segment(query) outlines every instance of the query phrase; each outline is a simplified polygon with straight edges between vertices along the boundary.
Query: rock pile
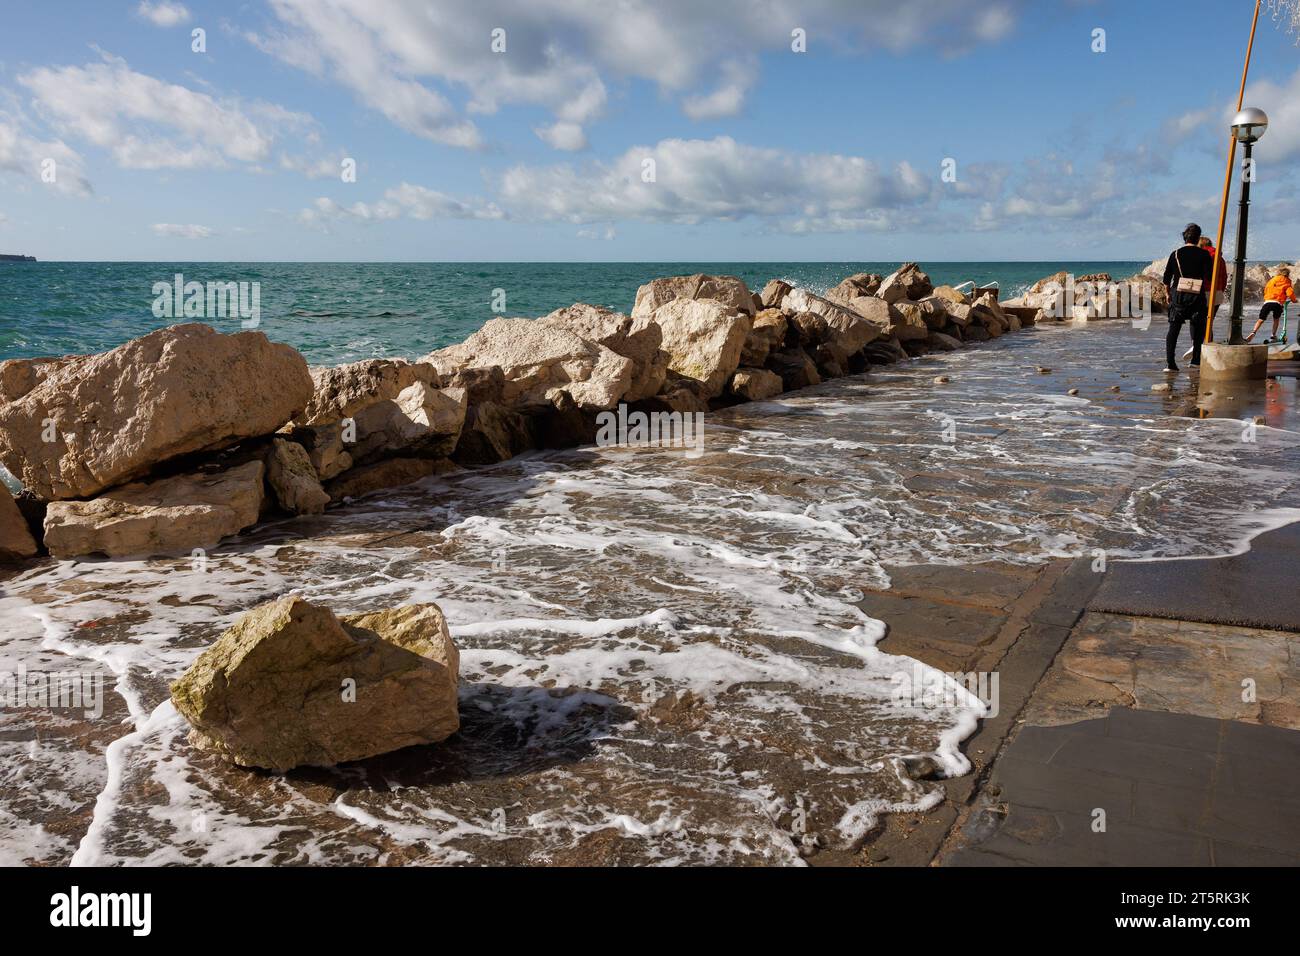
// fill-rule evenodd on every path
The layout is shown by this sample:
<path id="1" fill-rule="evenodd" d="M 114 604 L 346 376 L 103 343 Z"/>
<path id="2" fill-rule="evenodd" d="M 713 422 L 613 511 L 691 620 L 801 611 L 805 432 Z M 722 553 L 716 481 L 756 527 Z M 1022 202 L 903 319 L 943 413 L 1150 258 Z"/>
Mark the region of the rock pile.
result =
<path id="1" fill-rule="evenodd" d="M 936 287 L 915 262 L 889 275 L 851 275 L 822 296 L 774 278 L 756 295 L 738 277 L 697 274 L 656 279 L 639 288 L 630 315 L 581 302 L 538 319 L 494 318 L 461 343 L 432 352 L 419 361 L 378 359 L 313 370 L 297 352 L 253 330 L 225 336 L 197 323 L 169 326 L 99 355 L 0 362 L 0 462 L 26 487 L 26 511 L 0 501 L 0 559 L 30 558 L 43 545 L 55 557 L 145 555 L 206 549 L 272 515 L 310 515 L 350 497 L 457 469 L 495 463 L 534 448 L 568 447 L 594 441 L 597 416 L 624 403 L 639 411 L 697 412 L 745 401 L 757 401 L 881 364 L 997 337 L 1036 320 L 1034 309 L 1007 309 L 987 293 L 976 301 L 948 286 Z"/>

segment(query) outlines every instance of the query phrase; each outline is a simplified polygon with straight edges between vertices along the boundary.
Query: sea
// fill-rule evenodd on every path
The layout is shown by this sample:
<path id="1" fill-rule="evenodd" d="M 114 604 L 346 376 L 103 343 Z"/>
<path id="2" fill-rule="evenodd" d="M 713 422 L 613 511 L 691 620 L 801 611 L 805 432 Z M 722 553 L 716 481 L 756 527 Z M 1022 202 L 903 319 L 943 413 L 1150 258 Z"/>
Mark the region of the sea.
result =
<path id="1" fill-rule="evenodd" d="M 740 276 L 757 292 L 772 277 L 821 292 L 857 271 L 888 275 L 900 262 L 411 263 L 39 262 L 0 264 L 0 359 L 103 351 L 177 320 L 155 315 L 156 283 L 174 287 L 177 274 L 187 283 L 257 283 L 261 332 L 297 348 L 312 365 L 334 365 L 375 357 L 414 357 L 459 342 L 494 316 L 537 317 L 580 301 L 630 313 L 639 286 L 653 278 L 699 272 Z M 1004 299 L 1018 294 L 1037 280 L 1063 270 L 1082 275 L 1107 272 L 1120 279 L 1141 270 L 1147 262 L 952 262 L 922 264 L 936 284 L 998 283 Z M 199 318 L 223 332 L 244 327 L 238 315 Z"/>

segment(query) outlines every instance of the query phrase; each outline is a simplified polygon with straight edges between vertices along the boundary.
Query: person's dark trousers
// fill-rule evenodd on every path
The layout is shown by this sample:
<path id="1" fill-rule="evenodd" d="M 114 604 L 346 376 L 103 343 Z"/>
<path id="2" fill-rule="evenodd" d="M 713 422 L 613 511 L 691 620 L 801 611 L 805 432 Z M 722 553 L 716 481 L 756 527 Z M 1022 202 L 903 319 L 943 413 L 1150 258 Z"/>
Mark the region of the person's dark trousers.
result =
<path id="1" fill-rule="evenodd" d="M 1177 363 L 1175 355 L 1178 342 L 1184 324 L 1190 325 L 1193 342 L 1192 365 L 1199 365 L 1206 327 L 1207 315 L 1207 308 L 1203 305 L 1199 308 L 1189 309 L 1175 306 L 1171 308 L 1169 315 L 1169 328 L 1166 339 L 1166 368 L 1177 368 Z"/>

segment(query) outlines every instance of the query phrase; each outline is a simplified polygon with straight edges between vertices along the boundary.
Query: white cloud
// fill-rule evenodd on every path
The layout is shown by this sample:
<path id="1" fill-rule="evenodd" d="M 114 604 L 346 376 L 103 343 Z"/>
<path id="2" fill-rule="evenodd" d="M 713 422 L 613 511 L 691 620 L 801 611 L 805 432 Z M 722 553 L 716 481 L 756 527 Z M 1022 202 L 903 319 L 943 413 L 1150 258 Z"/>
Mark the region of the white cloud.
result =
<path id="1" fill-rule="evenodd" d="M 434 9 L 424 0 L 270 0 L 279 24 L 244 36 L 258 48 L 319 76 L 334 78 L 401 128 L 436 142 L 475 149 L 483 144 L 480 130 L 448 97 L 468 90 L 467 114 L 490 114 L 507 105 L 539 106 L 551 112 L 555 122 L 538 127 L 538 135 L 557 149 L 571 150 L 586 139 L 583 130 L 603 114 L 608 101 L 607 83 L 633 79 L 649 80 L 665 95 L 679 99 L 686 114 L 700 120 L 737 114 L 758 77 L 758 54 L 791 55 L 791 30 L 805 29 L 810 51 L 904 50 L 936 38 L 952 51 L 1003 38 L 1012 28 L 1023 0 L 939 0 L 903 5 L 893 0 L 768 0 L 757 11 L 751 0 L 624 0 L 616 5 L 558 0 L 445 0 Z M 505 52 L 492 52 L 491 41 L 494 29 L 505 30 Z"/>
<path id="2" fill-rule="evenodd" d="M 358 202 L 345 206 L 328 197 L 321 197 L 315 200 L 312 206 L 300 211 L 296 219 L 304 225 L 327 229 L 331 223 L 347 221 L 370 222 L 392 220 L 405 217 L 417 220 L 450 219 L 474 219 L 495 220 L 505 218 L 503 211 L 493 203 L 477 199 L 463 201 L 439 192 L 405 182 L 386 191 L 382 199 L 374 203 Z"/>
<path id="3" fill-rule="evenodd" d="M 188 21 L 190 17 L 190 13 L 184 5 L 166 0 L 157 0 L 153 3 L 148 0 L 141 0 L 136 12 L 138 16 L 148 20 L 157 26 L 165 28 L 173 27 Z"/>
<path id="4" fill-rule="evenodd" d="M 565 164 L 543 167 L 516 166 L 503 173 L 499 183 L 499 199 L 513 217 L 584 224 L 631 220 L 692 224 L 710 220 L 738 220 L 750 217 L 785 220 L 800 231 L 884 227 L 888 211 L 925 202 L 934 196 L 938 177 L 924 177 L 906 162 L 887 170 L 864 158 L 834 154 L 806 154 L 740 144 L 728 136 L 705 140 L 666 139 L 651 147 L 633 147 L 609 163 L 595 162 L 581 167 Z M 653 160 L 654 182 L 643 180 L 647 160 Z"/>
<path id="5" fill-rule="evenodd" d="M 1267 164 L 1300 158 L 1300 70 L 1297 70 L 1284 85 L 1269 81 L 1262 81 L 1250 85 L 1247 89 L 1244 101 L 1246 105 L 1263 109 L 1269 117 L 1269 128 L 1254 151 L 1262 170 L 1267 169 Z M 1235 101 L 1223 114 L 1223 130 L 1225 134 L 1235 113 Z"/>
<path id="6" fill-rule="evenodd" d="M 553 148 L 558 150 L 569 151 L 578 151 L 586 148 L 588 144 L 584 131 L 581 125 L 574 123 L 568 123 L 560 121 L 548 127 L 535 128 L 536 135 Z"/>
<path id="7" fill-rule="evenodd" d="M 208 238 L 216 235 L 215 231 L 208 227 L 195 224 L 182 224 L 156 223 L 151 226 L 152 231 L 159 236 L 169 238 L 198 239 Z"/>
<path id="8" fill-rule="evenodd" d="M 66 135 L 78 137 L 109 151 L 121 167 L 146 169 L 223 167 L 233 163 L 258 164 L 269 156 L 277 127 L 300 133 L 313 124 L 311 118 L 271 104 L 223 100 L 131 70 L 124 60 L 104 53 L 104 62 L 84 66 L 40 67 L 19 76 L 17 80 L 31 92 L 35 109 Z"/>
<path id="9" fill-rule="evenodd" d="M 81 171 L 83 162 L 79 154 L 60 140 L 43 141 L 26 132 L 21 117 L 0 112 L 0 172 L 14 173 L 22 180 L 67 194 L 83 197 L 93 194 L 92 186 Z M 41 176 L 46 169 L 52 172 L 53 182 L 49 182 Z"/>

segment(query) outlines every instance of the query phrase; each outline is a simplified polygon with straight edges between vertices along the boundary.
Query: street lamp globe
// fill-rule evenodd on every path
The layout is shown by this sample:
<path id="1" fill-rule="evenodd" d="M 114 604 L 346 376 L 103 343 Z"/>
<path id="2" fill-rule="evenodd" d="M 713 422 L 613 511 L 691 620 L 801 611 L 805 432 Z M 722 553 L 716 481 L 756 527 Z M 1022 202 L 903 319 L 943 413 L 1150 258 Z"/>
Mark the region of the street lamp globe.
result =
<path id="1" fill-rule="evenodd" d="M 1258 142 L 1262 137 L 1268 126 L 1268 117 L 1263 111 L 1257 108 L 1245 108 L 1234 117 L 1231 127 L 1233 133 L 1238 142 L 1249 145 Z"/>

